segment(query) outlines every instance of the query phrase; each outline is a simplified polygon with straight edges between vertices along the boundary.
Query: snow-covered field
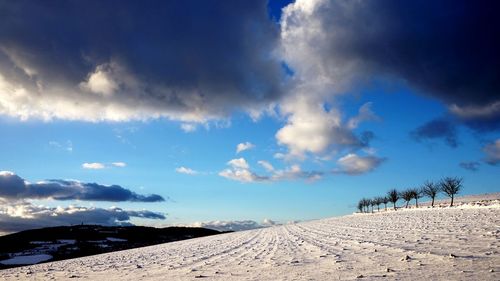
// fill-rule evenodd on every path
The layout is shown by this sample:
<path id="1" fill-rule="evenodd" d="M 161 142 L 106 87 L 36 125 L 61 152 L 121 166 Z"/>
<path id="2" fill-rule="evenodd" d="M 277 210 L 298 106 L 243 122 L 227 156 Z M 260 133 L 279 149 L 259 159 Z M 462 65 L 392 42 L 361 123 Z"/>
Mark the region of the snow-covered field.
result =
<path id="1" fill-rule="evenodd" d="M 90 280 L 190 280 L 196 278 L 211 280 L 348 280 L 352 279 L 371 280 L 500 280 L 500 201 L 496 200 L 487 206 L 467 205 L 460 207 L 430 209 L 426 208 L 402 210 L 372 214 L 359 214 L 261 229 L 219 235 L 164 244 L 88 257 L 5 270 L 0 271 L 0 280 L 20 280 L 24 279 L 41 280 L 74 278 Z"/>

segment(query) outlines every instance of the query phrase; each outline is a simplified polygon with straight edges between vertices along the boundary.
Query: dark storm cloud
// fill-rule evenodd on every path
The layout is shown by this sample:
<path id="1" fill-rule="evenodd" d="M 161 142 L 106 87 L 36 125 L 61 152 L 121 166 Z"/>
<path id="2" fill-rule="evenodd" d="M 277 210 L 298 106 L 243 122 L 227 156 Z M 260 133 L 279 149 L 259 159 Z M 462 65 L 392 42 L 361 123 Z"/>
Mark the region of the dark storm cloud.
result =
<path id="1" fill-rule="evenodd" d="M 465 0 L 413 1 L 386 0 L 382 1 L 336 1 L 322 1 L 311 14 L 308 7 L 313 5 L 298 5 L 289 11 L 286 20 L 289 37 L 300 35 L 298 27 L 314 30 L 315 33 L 304 33 L 312 46 L 315 53 L 322 59 L 317 61 L 323 71 L 337 76 L 337 82 L 352 79 L 351 84 L 358 85 L 365 79 L 369 80 L 376 76 L 405 81 L 420 92 L 437 98 L 446 103 L 452 113 L 470 127 L 480 130 L 500 129 L 500 51 L 500 27 L 500 1 L 469 1 Z M 291 67 L 301 66 L 297 63 L 292 63 Z M 295 41 L 290 41 L 292 49 Z"/>
<path id="2" fill-rule="evenodd" d="M 108 208 L 110 209 L 96 208 L 78 207 L 72 206 L 63 208 L 58 206 L 57 208 L 42 206 L 36 206 L 28 202 L 18 202 L 12 203 L 4 202 L 0 199 L 0 232 L 13 232 L 36 228 L 55 226 L 73 225 L 82 223 L 87 224 L 110 225 L 133 225 L 128 221 L 133 217 L 152 219 L 158 219 L 162 220 L 166 218 L 164 214 L 152 212 L 147 210 L 135 211 L 124 210 L 120 208 Z"/>
<path id="3" fill-rule="evenodd" d="M 48 180 L 35 183 L 31 183 L 27 182 L 16 174 L 9 172 L 0 172 L 0 197 L 10 199 L 44 199 L 51 198 L 57 200 L 73 200 L 96 201 L 102 201 L 119 202 L 123 201 L 142 202 L 161 202 L 166 200 L 161 196 L 156 194 L 148 195 L 141 195 L 124 188 L 118 185 L 114 185 L 108 186 L 95 183 L 83 183 L 78 181 L 64 180 Z"/>
<path id="4" fill-rule="evenodd" d="M 411 137 L 418 141 L 430 140 L 435 139 L 443 139 L 448 146 L 452 147 L 456 147 L 458 146 L 456 126 L 450 121 L 443 119 L 436 119 L 430 121 L 419 127 L 410 133 Z"/>
<path id="5" fill-rule="evenodd" d="M 282 70 L 279 61 L 273 55 L 279 32 L 276 24 L 269 19 L 265 0 L 253 1 L 196 1 L 192 0 L 174 1 L 0 1 L 0 89 L 23 91 L 19 97 L 0 97 L 0 113 L 21 117 L 58 118 L 96 121 L 152 118 L 161 116 L 186 121 L 200 121 L 226 115 L 236 107 L 248 109 L 273 101 L 280 95 Z"/>

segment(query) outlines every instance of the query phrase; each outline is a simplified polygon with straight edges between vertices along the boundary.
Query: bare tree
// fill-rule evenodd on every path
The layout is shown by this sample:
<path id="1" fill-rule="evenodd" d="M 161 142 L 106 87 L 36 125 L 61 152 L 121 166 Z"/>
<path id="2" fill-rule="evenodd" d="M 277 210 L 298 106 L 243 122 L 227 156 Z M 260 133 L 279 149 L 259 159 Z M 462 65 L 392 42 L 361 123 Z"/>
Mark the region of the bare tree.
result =
<path id="1" fill-rule="evenodd" d="M 385 209 L 386 212 L 387 210 L 387 203 L 390 201 L 388 197 L 386 196 L 380 198 L 383 200 L 381 201 L 384 205 Z"/>
<path id="2" fill-rule="evenodd" d="M 462 187 L 462 178 L 454 177 L 446 177 L 440 182 L 441 190 L 442 191 L 451 198 L 450 208 L 451 206 L 452 208 L 454 199 L 454 195 L 458 194 Z"/>
<path id="3" fill-rule="evenodd" d="M 422 189 L 422 193 L 426 196 L 432 199 L 431 207 L 434 207 L 435 198 L 440 190 L 440 189 L 439 185 L 434 183 L 435 182 L 426 181 L 423 186 Z"/>
<path id="4" fill-rule="evenodd" d="M 368 210 L 370 204 L 368 199 L 364 198 L 361 201 L 364 209 L 365 211 L 363 212 L 369 212 L 369 208 Z"/>
<path id="5" fill-rule="evenodd" d="M 362 213 L 363 213 L 364 210 L 363 209 L 364 205 L 362 204 L 364 204 L 362 199 L 358 201 L 357 208 L 361 214 Z"/>
<path id="6" fill-rule="evenodd" d="M 413 198 L 414 199 L 415 199 L 416 204 L 416 208 L 418 208 L 418 199 L 422 198 L 422 191 L 420 189 L 416 188 L 412 189 L 410 189 L 411 194 L 412 192 Z"/>
<path id="7" fill-rule="evenodd" d="M 371 213 L 375 212 L 374 211 L 374 207 L 376 204 L 376 203 L 374 199 L 369 199 L 369 203 L 371 207 Z"/>
<path id="8" fill-rule="evenodd" d="M 406 208 L 408 208 L 409 203 L 414 197 L 414 195 L 413 190 L 409 189 L 409 190 L 402 191 L 400 194 L 401 198 L 406 202 Z"/>
<path id="9" fill-rule="evenodd" d="M 396 204 L 400 197 L 398 191 L 395 189 L 391 189 L 387 194 L 390 202 L 392 202 L 394 210 L 396 210 Z"/>
<path id="10" fill-rule="evenodd" d="M 383 202 L 383 198 L 381 197 L 376 197 L 375 199 L 374 197 L 375 204 L 376 202 L 377 210 L 379 213 L 380 211 L 380 204 L 384 203 Z"/>
<path id="11" fill-rule="evenodd" d="M 372 202 L 373 206 L 377 206 L 378 211 L 379 209 L 380 202 L 379 204 L 378 200 L 378 197 L 374 197 L 372 200 Z"/>

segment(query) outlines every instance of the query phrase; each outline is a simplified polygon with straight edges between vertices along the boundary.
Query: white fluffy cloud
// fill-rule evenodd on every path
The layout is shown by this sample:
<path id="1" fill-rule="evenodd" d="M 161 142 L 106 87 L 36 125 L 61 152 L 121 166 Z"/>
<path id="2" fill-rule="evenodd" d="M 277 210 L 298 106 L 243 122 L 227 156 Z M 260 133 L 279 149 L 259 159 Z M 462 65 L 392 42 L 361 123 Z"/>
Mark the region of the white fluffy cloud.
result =
<path id="1" fill-rule="evenodd" d="M 113 165 L 111 166 L 120 167 L 125 167 L 128 165 L 124 162 L 115 162 L 111 163 Z"/>
<path id="2" fill-rule="evenodd" d="M 63 207 L 51 207 L 36 205 L 25 201 L 17 202 L 9 202 L 0 198 L 0 232 L 8 233 L 30 229 L 44 227 L 79 224 L 82 223 L 89 224 L 112 225 L 132 225 L 129 221 L 132 217 L 146 218 L 151 219 L 158 219 L 162 220 L 166 218 L 164 214 L 143 210 L 139 211 L 125 210 L 115 207 L 105 209 L 103 208 L 94 208 L 73 206 Z"/>
<path id="3" fill-rule="evenodd" d="M 190 168 L 189 168 L 182 166 L 177 168 L 174 170 L 178 173 L 190 175 L 194 175 L 198 173 L 198 172 Z"/>
<path id="4" fill-rule="evenodd" d="M 87 169 L 91 169 L 95 170 L 100 169 L 104 169 L 106 167 L 105 164 L 97 162 L 94 162 L 90 163 L 84 163 L 82 164 L 82 168 Z"/>
<path id="5" fill-rule="evenodd" d="M 492 165 L 496 165 L 500 163 L 500 139 L 497 139 L 497 140 L 493 142 L 486 145 L 483 149 L 483 150 L 486 154 L 486 158 L 485 160 L 488 164 Z"/>
<path id="6" fill-rule="evenodd" d="M 371 155 L 369 156 L 359 156 L 355 154 L 351 153 L 339 159 L 337 163 L 340 167 L 333 172 L 355 175 L 361 174 L 369 172 L 373 170 L 381 164 L 384 160 L 383 158 L 379 158 Z"/>
<path id="7" fill-rule="evenodd" d="M 244 158 L 236 158 L 238 159 L 233 159 L 228 162 L 227 164 L 234 168 L 239 169 L 248 169 L 249 167 L 248 163 L 247 162 Z"/>
<path id="8" fill-rule="evenodd" d="M 237 145 L 236 152 L 237 154 L 243 151 L 251 149 L 255 147 L 255 145 L 249 142 L 244 142 L 246 143 L 240 143 Z"/>
<path id="9" fill-rule="evenodd" d="M 360 148 L 367 144 L 351 131 L 358 126 L 360 122 L 375 119 L 374 115 L 370 108 L 370 103 L 363 105 L 360 109 L 359 115 L 347 120 L 343 120 L 342 113 L 335 105 L 335 98 L 346 91 L 352 84 L 355 63 L 340 61 L 333 63 L 328 53 L 329 33 L 325 28 L 322 18 L 316 15 L 324 1 L 298 1 L 286 6 L 281 21 L 281 52 L 287 63 L 294 71 L 290 92 L 286 99 L 280 103 L 280 112 L 287 120 L 286 125 L 275 134 L 278 143 L 288 148 L 288 153 L 284 158 L 305 158 L 308 153 L 315 154 L 326 154 L 332 150 L 339 150 Z"/>
<path id="10" fill-rule="evenodd" d="M 106 65 L 100 65 L 94 70 L 96 71 L 90 74 L 87 81 L 82 82 L 80 85 L 82 88 L 90 90 L 90 92 L 107 96 L 114 94 L 118 87 L 118 86 L 113 77 L 111 72 L 113 68 L 111 67 L 106 67 Z"/>
<path id="11" fill-rule="evenodd" d="M 242 182 L 252 182 L 265 181 L 269 179 L 266 177 L 260 176 L 250 170 L 250 167 L 247 161 L 243 158 L 238 158 L 228 161 L 227 164 L 231 167 L 223 170 L 224 171 L 219 172 L 219 176 L 229 179 Z"/>

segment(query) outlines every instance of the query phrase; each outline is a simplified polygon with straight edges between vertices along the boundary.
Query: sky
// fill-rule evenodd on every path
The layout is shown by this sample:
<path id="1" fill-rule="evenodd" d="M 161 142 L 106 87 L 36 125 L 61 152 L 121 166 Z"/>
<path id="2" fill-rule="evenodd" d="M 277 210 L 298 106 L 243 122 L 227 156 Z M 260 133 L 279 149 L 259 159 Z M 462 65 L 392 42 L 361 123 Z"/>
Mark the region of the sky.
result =
<path id="1" fill-rule="evenodd" d="M 464 178 L 462 194 L 499 192 L 500 140 L 500 26 L 496 1 L 421 1 L 415 2 L 314 0 L 280 1 L 74 1 L 68 2 L 0 1 L 0 234 L 38 227 L 89 223 L 112 225 L 147 225 L 156 226 L 185 225 L 237 230 L 353 213 L 360 198 L 385 195 L 390 188 L 406 189 L 449 176 Z"/>

